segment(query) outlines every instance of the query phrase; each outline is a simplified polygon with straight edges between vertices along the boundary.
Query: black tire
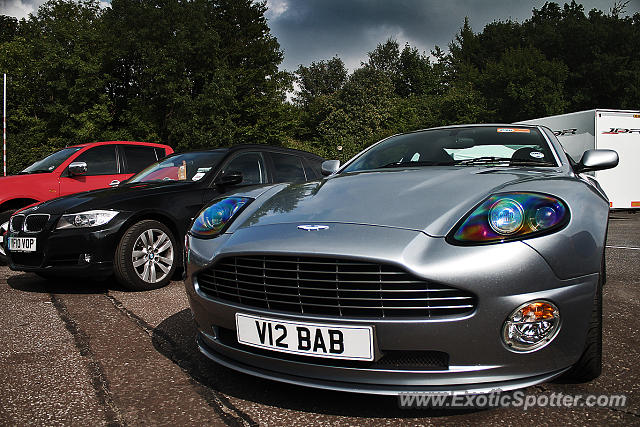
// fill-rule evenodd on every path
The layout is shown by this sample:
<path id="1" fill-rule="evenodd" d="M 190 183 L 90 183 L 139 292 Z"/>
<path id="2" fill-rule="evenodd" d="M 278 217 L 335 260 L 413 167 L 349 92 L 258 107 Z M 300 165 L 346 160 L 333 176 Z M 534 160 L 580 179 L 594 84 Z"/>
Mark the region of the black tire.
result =
<path id="1" fill-rule="evenodd" d="M 169 283 L 177 267 L 179 256 L 179 248 L 171 230 L 161 222 L 153 220 L 142 220 L 129 227 L 123 235 L 117 247 L 114 257 L 114 274 L 119 283 L 125 287 L 135 291 L 149 290 L 164 287 Z M 135 262 L 145 262 L 141 265 L 136 267 L 133 260 L 134 250 L 140 253 L 140 245 L 144 246 L 143 234 L 147 242 L 149 241 L 148 234 L 151 230 L 151 241 L 155 235 L 162 237 L 162 233 L 167 236 L 171 246 L 170 257 L 167 249 L 161 253 L 165 255 L 158 257 L 159 253 L 155 253 L 150 260 L 148 255 L 138 258 Z M 145 263 L 149 265 L 149 271 L 153 270 L 157 280 L 153 280 L 153 276 L 149 276 L 147 280 L 143 280 L 147 267 Z M 166 262 L 157 261 L 161 259 L 171 259 L 171 264 L 165 272 L 161 267 L 167 268 Z M 145 250 L 147 251 L 154 245 L 148 245 Z M 157 277 L 156 271 L 160 272 L 161 279 Z M 162 249 L 166 241 L 161 245 L 156 249 Z"/>
<path id="2" fill-rule="evenodd" d="M 591 381 L 600 376 L 602 369 L 602 290 L 604 282 L 604 261 L 595 295 L 587 337 L 582 355 L 575 365 L 561 377 L 561 381 L 573 383 L 582 383 Z"/>
<path id="3" fill-rule="evenodd" d="M 15 211 L 15 209 L 10 209 L 12 210 L 7 210 L 0 213 L 0 238 L 1 236 L 0 243 L 0 265 L 4 265 L 8 264 L 8 259 L 5 253 L 5 246 L 6 242 L 4 240 L 4 234 L 6 231 L 1 228 L 2 224 L 8 221 L 10 217 Z"/>

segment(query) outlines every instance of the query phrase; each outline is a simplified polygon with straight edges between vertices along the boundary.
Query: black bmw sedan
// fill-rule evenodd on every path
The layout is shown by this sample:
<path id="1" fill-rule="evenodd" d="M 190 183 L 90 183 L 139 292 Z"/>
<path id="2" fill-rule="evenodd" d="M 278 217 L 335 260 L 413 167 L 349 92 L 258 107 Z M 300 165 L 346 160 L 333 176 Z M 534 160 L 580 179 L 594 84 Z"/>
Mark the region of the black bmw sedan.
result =
<path id="1" fill-rule="evenodd" d="M 143 290 L 161 287 L 169 282 L 177 269 L 182 266 L 183 238 L 191 221 L 203 207 L 237 186 L 320 179 L 322 158 L 303 151 L 260 145 L 239 145 L 231 148 L 176 154 L 153 164 L 117 187 L 81 193 L 51 200 L 20 211 L 11 217 L 8 234 L 5 242 L 11 270 L 33 272 L 45 277 L 76 275 L 87 276 L 106 276 L 113 273 L 122 284 L 131 289 Z"/>

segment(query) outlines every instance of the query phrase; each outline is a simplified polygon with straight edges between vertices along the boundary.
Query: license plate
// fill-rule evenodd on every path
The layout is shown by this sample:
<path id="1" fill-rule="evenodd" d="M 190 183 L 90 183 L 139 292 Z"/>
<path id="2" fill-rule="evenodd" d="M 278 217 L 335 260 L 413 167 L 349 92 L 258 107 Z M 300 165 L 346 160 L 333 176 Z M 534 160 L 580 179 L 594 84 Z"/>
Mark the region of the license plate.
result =
<path id="1" fill-rule="evenodd" d="M 9 237 L 8 242 L 8 250 L 16 252 L 36 252 L 36 238 L 24 237 Z"/>
<path id="2" fill-rule="evenodd" d="M 349 326 L 320 323 L 294 322 L 236 313 L 236 326 L 238 342 L 247 345 L 287 353 L 327 358 L 371 361 L 374 357 L 373 346 L 373 331 L 371 326 Z"/>

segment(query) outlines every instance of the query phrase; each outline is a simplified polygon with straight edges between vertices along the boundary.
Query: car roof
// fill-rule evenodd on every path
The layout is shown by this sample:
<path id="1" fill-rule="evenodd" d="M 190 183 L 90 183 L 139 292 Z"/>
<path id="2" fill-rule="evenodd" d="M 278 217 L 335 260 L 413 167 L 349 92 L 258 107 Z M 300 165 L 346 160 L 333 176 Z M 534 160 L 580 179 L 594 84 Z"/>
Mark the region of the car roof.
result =
<path id="1" fill-rule="evenodd" d="M 173 153 L 171 156 L 190 153 L 224 152 L 228 152 L 230 153 L 239 151 L 262 150 L 280 152 L 287 153 L 285 152 L 294 153 L 309 158 L 313 158 L 319 160 L 323 160 L 322 157 L 310 152 L 289 148 L 264 144 L 238 144 L 232 146 L 207 149 L 204 149 Z"/>
<path id="2" fill-rule="evenodd" d="M 99 141 L 95 142 L 70 145 L 64 148 L 80 147 L 81 148 L 91 146 L 110 145 L 114 144 L 137 145 L 160 147 L 164 148 L 169 146 L 164 144 L 147 142 L 137 141 Z"/>

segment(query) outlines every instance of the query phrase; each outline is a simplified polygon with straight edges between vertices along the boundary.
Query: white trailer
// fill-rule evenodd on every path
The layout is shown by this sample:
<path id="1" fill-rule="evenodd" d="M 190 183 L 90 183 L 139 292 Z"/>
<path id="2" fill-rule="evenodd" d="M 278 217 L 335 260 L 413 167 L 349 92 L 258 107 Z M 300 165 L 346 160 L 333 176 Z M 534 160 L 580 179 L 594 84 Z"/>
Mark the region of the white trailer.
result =
<path id="1" fill-rule="evenodd" d="M 590 110 L 523 121 L 522 124 L 536 124 L 545 126 L 551 129 L 558 138 L 565 150 L 576 162 L 580 160 L 585 150 L 592 149 L 611 149 L 617 151 L 619 158 L 619 165 L 612 169 L 595 172 L 595 177 L 609 198 L 611 209 L 640 209 L 640 111 L 595 109 Z"/>

